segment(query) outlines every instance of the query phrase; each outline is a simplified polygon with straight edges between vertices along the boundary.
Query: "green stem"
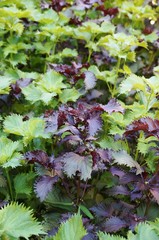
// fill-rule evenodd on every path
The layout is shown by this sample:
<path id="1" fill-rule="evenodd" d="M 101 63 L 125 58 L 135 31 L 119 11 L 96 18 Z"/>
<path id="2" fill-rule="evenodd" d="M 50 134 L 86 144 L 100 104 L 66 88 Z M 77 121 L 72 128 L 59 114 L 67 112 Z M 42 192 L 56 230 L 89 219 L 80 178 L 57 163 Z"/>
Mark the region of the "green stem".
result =
<path id="1" fill-rule="evenodd" d="M 92 54 L 92 50 L 90 48 L 89 51 L 87 62 L 90 63 L 90 59 Z"/>
<path id="2" fill-rule="evenodd" d="M 128 154 L 130 154 L 130 149 L 127 139 L 125 139 L 125 141 L 127 149 Z"/>
<path id="3" fill-rule="evenodd" d="M 121 58 L 118 58 L 116 68 L 116 79 L 114 85 L 114 87 L 112 92 L 112 96 L 113 98 L 116 92 L 117 82 L 118 78 L 118 74 L 120 67 L 121 62 Z"/>
<path id="4" fill-rule="evenodd" d="M 151 94 L 149 96 L 146 107 L 146 110 L 148 113 L 149 109 L 149 105 L 151 101 L 152 91 Z"/>
<path id="5" fill-rule="evenodd" d="M 138 149 L 136 149 L 135 158 L 136 162 L 138 158 L 138 153 L 139 153 Z"/>
<path id="6" fill-rule="evenodd" d="M 12 186 L 10 178 L 8 169 L 6 169 L 6 174 L 8 186 L 11 200 L 13 201 L 14 199 L 13 195 Z"/>
<path id="7" fill-rule="evenodd" d="M 56 40 L 53 44 L 52 51 L 52 55 L 56 55 L 55 54 L 56 47 L 58 40 L 57 38 Z"/>

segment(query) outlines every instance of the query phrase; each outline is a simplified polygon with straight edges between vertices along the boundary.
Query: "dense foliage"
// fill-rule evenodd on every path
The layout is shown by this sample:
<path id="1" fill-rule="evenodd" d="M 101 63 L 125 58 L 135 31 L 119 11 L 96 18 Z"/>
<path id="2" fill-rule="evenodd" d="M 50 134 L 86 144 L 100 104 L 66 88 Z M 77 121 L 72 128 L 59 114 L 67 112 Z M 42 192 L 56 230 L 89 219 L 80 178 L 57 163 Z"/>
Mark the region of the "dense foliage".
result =
<path id="1" fill-rule="evenodd" d="M 0 7 L 0 148 L 0 239 L 17 240 L 15 239 L 75 240 L 140 240 L 159 239 L 159 88 L 159 8 L 157 0 L 135 0 L 131 1 L 117 0 L 58 0 L 0 0 Z"/>

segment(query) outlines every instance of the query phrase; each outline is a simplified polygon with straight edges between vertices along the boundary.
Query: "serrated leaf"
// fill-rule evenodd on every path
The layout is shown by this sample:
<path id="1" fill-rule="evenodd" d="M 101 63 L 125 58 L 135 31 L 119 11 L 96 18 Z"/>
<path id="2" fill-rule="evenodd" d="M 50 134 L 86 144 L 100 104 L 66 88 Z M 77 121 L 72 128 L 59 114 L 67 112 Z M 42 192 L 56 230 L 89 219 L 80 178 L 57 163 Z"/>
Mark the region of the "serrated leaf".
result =
<path id="1" fill-rule="evenodd" d="M 32 191 L 32 187 L 33 181 L 36 175 L 34 172 L 29 172 L 31 173 L 21 173 L 17 174 L 15 178 L 14 179 L 14 187 L 17 195 L 18 194 L 23 194 L 30 195 Z"/>
<path id="2" fill-rule="evenodd" d="M 8 133 L 11 133 L 17 135 L 23 135 L 23 119 L 22 121 L 23 117 L 21 116 L 16 114 L 12 114 L 12 115 L 6 117 L 4 123 L 4 131 Z"/>
<path id="3" fill-rule="evenodd" d="M 123 195 L 129 195 L 130 193 L 127 187 L 120 185 L 116 186 L 115 186 L 107 190 L 107 192 L 110 196 Z"/>
<path id="4" fill-rule="evenodd" d="M 151 240 L 149 239 L 157 240 L 159 239 L 158 235 L 157 235 L 153 229 L 154 228 L 150 225 L 145 223 L 139 223 L 141 224 L 137 225 L 136 229 L 135 229 L 137 233 L 136 236 L 135 240 Z M 129 240 L 129 235 L 128 234 L 128 238 Z M 131 240 L 131 237 L 130 239 Z"/>
<path id="5" fill-rule="evenodd" d="M 112 217 L 106 221 L 103 225 L 105 231 L 108 232 L 116 232 L 120 230 L 122 228 L 127 226 L 127 223 L 123 220 L 119 219 L 121 218 L 116 217 Z"/>
<path id="6" fill-rule="evenodd" d="M 64 77 L 55 71 L 51 70 L 52 71 L 48 71 L 46 74 L 42 75 L 40 80 L 36 82 L 31 83 L 30 85 L 22 89 L 23 94 L 25 95 L 26 99 L 34 103 L 41 100 L 42 101 L 43 101 L 47 106 L 52 99 L 52 98 L 58 94 L 61 94 L 63 89 L 67 88 L 66 87 L 66 85 L 62 82 Z"/>
<path id="7" fill-rule="evenodd" d="M 136 168 L 137 172 L 137 174 L 139 174 L 143 172 L 143 170 L 139 164 L 138 163 L 138 162 L 133 160 L 133 159 L 126 151 L 122 150 L 121 151 L 115 152 L 112 153 L 112 155 L 114 159 L 114 163 L 116 163 L 120 165 L 125 165 L 131 168 L 133 167 Z"/>
<path id="8" fill-rule="evenodd" d="M 0 163 L 4 168 L 8 167 L 12 167 L 13 168 L 19 166 L 20 164 L 19 160 L 21 159 L 22 155 L 18 152 L 17 151 L 20 146 L 20 144 L 17 140 L 17 142 L 14 142 L 9 139 L 5 137 L 1 137 L 0 140 Z"/>
<path id="9" fill-rule="evenodd" d="M 159 204 L 159 188 L 157 187 L 151 187 L 150 191 L 157 203 Z"/>
<path id="10" fill-rule="evenodd" d="M 62 84 L 63 79 L 62 75 L 61 75 L 55 71 L 51 70 L 53 71 L 50 71 L 43 75 L 43 77 L 42 81 L 39 81 L 38 84 L 40 86 L 45 90 L 48 92 L 50 92 L 61 93 L 61 89 L 66 88 L 66 86 L 63 82 Z"/>
<path id="11" fill-rule="evenodd" d="M 82 95 L 74 88 L 70 89 L 64 89 L 60 95 L 59 96 L 61 102 L 63 103 L 67 103 L 68 101 L 72 101 L 74 102 Z"/>
<path id="12" fill-rule="evenodd" d="M 127 239 L 120 236 L 115 236 L 117 235 L 114 236 L 106 233 L 100 232 L 98 234 L 99 240 L 125 240 Z"/>
<path id="13" fill-rule="evenodd" d="M 145 117 L 133 122 L 133 123 L 128 126 L 125 132 L 126 136 L 127 135 L 131 134 L 137 131 L 141 131 L 141 130 L 148 134 L 153 135 L 157 137 L 159 137 L 159 120 L 155 119 L 155 120 L 149 117 Z"/>
<path id="14" fill-rule="evenodd" d="M 109 207 L 104 204 L 105 203 L 101 203 L 96 206 L 91 207 L 90 210 L 94 213 L 97 218 L 98 218 L 102 217 L 107 218 L 111 216 L 113 211 L 111 206 L 109 206 Z"/>
<path id="15" fill-rule="evenodd" d="M 53 186 L 58 180 L 58 176 L 50 177 L 52 176 L 42 176 L 42 178 L 41 176 L 39 180 L 38 178 L 38 182 L 37 180 L 34 186 L 35 192 L 37 196 L 38 197 L 39 197 L 41 202 L 44 201 L 44 200 L 47 196 L 50 191 L 51 191 Z"/>
<path id="16" fill-rule="evenodd" d="M 86 156 L 84 157 L 72 152 L 70 152 L 63 155 L 61 160 L 64 164 L 64 170 L 69 177 L 71 177 L 75 175 L 77 171 L 79 171 L 81 175 L 81 179 L 86 180 L 91 177 L 92 167 L 92 158 L 90 156 Z"/>
<path id="17" fill-rule="evenodd" d="M 32 102 L 35 103 L 35 102 L 40 100 L 42 95 L 41 91 L 36 87 L 32 84 L 29 85 L 29 86 L 22 88 L 22 91 L 25 96 L 25 97 L 27 100 Z"/>
<path id="18" fill-rule="evenodd" d="M 10 237 L 18 239 L 21 237 L 26 238 L 24 239 L 29 239 L 30 236 L 35 235 L 44 234 L 44 232 L 42 230 L 42 226 L 36 221 L 32 215 L 32 210 L 28 209 L 22 205 L 18 205 L 18 203 L 10 203 L 12 204 L 6 206 L 2 209 L 0 211 L 0 223 L 1 221 L 0 228 L 0 236 L 5 235 L 10 238 Z"/>
<path id="19" fill-rule="evenodd" d="M 155 218 L 157 219 L 153 222 L 149 222 L 149 223 L 153 230 L 155 230 L 155 231 L 159 236 L 159 218 Z"/>
<path id="20" fill-rule="evenodd" d="M 45 123 L 43 119 L 39 118 L 30 118 L 29 120 L 25 121 L 23 121 L 23 116 L 17 115 L 18 114 L 13 114 L 11 115 L 6 117 L 4 123 L 4 132 L 11 133 L 19 136 L 23 136 L 23 141 L 26 146 L 32 139 L 40 137 L 43 138 L 48 138 L 48 134 L 45 133 Z"/>
<path id="21" fill-rule="evenodd" d="M 81 214 L 76 214 L 68 220 L 60 226 L 60 227 L 57 234 L 49 240 L 71 240 L 82 239 L 87 233 L 83 225 L 81 216 L 79 215 Z"/>
<path id="22" fill-rule="evenodd" d="M 120 85 L 120 93 L 122 94 L 130 92 L 132 90 L 137 90 L 135 91 L 140 90 L 145 91 L 146 89 L 146 85 L 144 81 L 144 77 L 140 77 L 134 74 L 131 74 L 129 77 L 122 81 L 122 83 Z"/>
<path id="23" fill-rule="evenodd" d="M 94 88 L 96 84 L 97 79 L 96 78 L 93 72 L 89 71 L 85 71 L 84 73 L 85 77 L 84 79 L 85 87 L 86 90 L 89 90 Z"/>
<path id="24" fill-rule="evenodd" d="M 5 76 L 0 76 L 0 94 L 9 94 L 10 90 L 10 85 L 12 82 L 12 78 Z"/>
<path id="25" fill-rule="evenodd" d="M 104 111 L 108 112 L 110 114 L 114 112 L 119 112 L 124 113 L 124 108 L 120 105 L 116 99 L 112 99 L 105 105 L 99 105 L 102 107 Z"/>
<path id="26" fill-rule="evenodd" d="M 45 154 L 47 153 L 41 150 L 33 150 L 35 151 L 30 151 L 25 153 L 24 156 L 24 157 L 28 162 L 34 164 L 32 163 L 36 163 L 35 162 L 40 164 L 46 167 L 48 167 L 49 162 L 49 158 L 47 154 Z"/>
<path id="27" fill-rule="evenodd" d="M 97 116 L 93 117 L 91 117 L 91 118 L 87 120 L 88 126 L 88 131 L 90 136 L 94 136 L 102 127 L 102 123 L 101 119 Z"/>

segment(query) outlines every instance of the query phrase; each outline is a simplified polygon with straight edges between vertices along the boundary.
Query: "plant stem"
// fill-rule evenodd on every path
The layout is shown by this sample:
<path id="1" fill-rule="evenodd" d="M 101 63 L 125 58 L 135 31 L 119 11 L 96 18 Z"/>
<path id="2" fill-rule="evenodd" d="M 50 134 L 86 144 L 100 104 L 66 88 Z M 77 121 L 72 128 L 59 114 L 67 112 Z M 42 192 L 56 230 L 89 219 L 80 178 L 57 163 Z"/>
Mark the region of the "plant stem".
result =
<path id="1" fill-rule="evenodd" d="M 83 200 L 87 187 L 88 179 L 87 179 L 85 184 L 81 198 L 81 202 Z"/>
<path id="2" fill-rule="evenodd" d="M 89 51 L 87 62 L 90 63 L 90 59 L 92 54 L 92 50 L 90 48 Z"/>
<path id="3" fill-rule="evenodd" d="M 130 154 L 130 149 L 129 144 L 126 138 L 125 137 L 125 141 L 127 149 L 128 154 Z"/>
<path id="4" fill-rule="evenodd" d="M 139 153 L 138 149 L 136 149 L 135 155 L 135 159 L 137 162 L 138 157 L 138 153 Z"/>
<path id="5" fill-rule="evenodd" d="M 112 97 L 114 97 L 116 90 L 118 77 L 118 73 L 120 68 L 121 60 L 121 58 L 118 58 L 116 68 L 116 79 L 114 85 L 114 87 L 112 93 Z"/>
<path id="6" fill-rule="evenodd" d="M 146 217 L 147 216 L 150 205 L 150 202 L 151 204 L 149 197 L 146 204 L 145 214 L 144 212 L 144 217 Z"/>
<path id="7" fill-rule="evenodd" d="M 11 200 L 13 201 L 14 198 L 13 195 L 12 187 L 10 178 L 8 169 L 4 170 L 6 171 L 6 174 L 8 186 Z"/>

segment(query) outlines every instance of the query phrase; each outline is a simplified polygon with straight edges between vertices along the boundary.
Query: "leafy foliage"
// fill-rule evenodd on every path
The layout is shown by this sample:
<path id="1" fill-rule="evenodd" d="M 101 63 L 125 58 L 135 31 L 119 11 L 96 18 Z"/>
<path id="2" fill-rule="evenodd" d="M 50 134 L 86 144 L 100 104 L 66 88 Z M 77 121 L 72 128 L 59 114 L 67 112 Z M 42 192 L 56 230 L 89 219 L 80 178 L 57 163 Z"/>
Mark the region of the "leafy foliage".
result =
<path id="1" fill-rule="evenodd" d="M 90 0 L 65 0 L 59 1 L 51 0 L 2 0 L 0 4 L 0 132 L 0 206 L 3 217 L 1 238 L 8 239 L 30 238 L 35 239 L 89 239 L 157 239 L 158 231 L 159 189 L 158 185 L 159 177 L 159 151 L 158 142 L 159 134 L 158 130 L 159 126 L 159 73 L 158 60 L 159 54 L 158 17 L 159 10 L 157 1 Z M 37 217 L 41 225 L 32 218 L 32 212 Z M 41 224 L 45 230 L 47 236 L 43 234 Z M 23 220 L 27 215 L 25 225 Z M 33 210 L 28 210 L 28 206 Z"/>
<path id="2" fill-rule="evenodd" d="M 67 221 L 61 225 L 59 229 L 57 234 L 54 237 L 50 238 L 46 238 L 49 240 L 60 240 L 68 239 L 72 240 L 76 238 L 77 239 L 82 239 L 82 237 L 86 235 L 86 231 L 83 226 L 82 221 L 82 219 L 79 213 L 72 217 Z"/>
<path id="3" fill-rule="evenodd" d="M 43 233 L 42 228 L 38 222 L 33 218 L 31 210 L 27 209 L 22 205 L 18 205 L 17 203 L 10 203 L 12 204 L 6 206 L 0 210 L 0 216 L 1 222 L 0 233 L 1 237 L 17 239 L 17 238 L 22 237 L 26 239 L 28 239 L 30 236 L 35 235 L 44 234 L 44 231 Z"/>
<path id="4" fill-rule="evenodd" d="M 13 114 L 13 115 L 6 117 L 6 118 L 4 122 L 4 131 L 8 133 L 11 133 L 16 135 L 23 136 L 23 140 L 24 144 L 28 144 L 32 139 L 40 137 L 43 138 L 47 138 L 48 136 L 44 131 L 45 127 L 45 123 L 44 123 L 43 119 L 37 118 L 32 118 L 26 121 L 23 120 L 23 116 L 17 115 L 18 114 Z"/>

